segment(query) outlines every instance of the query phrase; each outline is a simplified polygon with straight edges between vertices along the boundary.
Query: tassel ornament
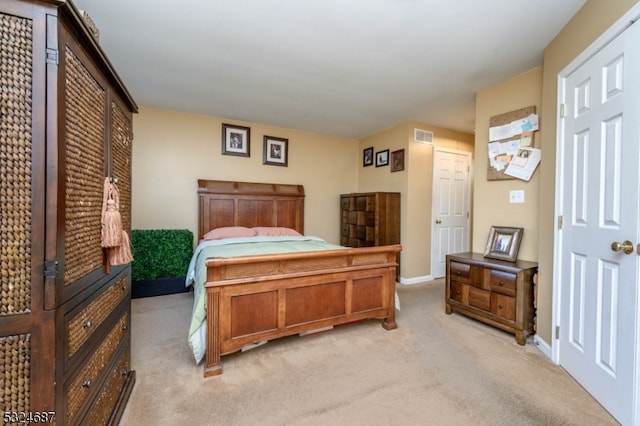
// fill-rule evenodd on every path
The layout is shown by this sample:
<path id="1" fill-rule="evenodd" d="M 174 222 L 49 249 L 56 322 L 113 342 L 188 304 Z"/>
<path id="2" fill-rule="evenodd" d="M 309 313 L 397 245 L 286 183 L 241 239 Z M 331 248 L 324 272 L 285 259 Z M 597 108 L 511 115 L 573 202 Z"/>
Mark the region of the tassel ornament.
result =
<path id="1" fill-rule="evenodd" d="M 103 207 L 101 220 L 102 222 L 101 246 L 107 248 L 120 246 L 122 239 L 122 222 L 119 210 L 119 193 L 117 187 L 106 177 L 104 183 Z"/>

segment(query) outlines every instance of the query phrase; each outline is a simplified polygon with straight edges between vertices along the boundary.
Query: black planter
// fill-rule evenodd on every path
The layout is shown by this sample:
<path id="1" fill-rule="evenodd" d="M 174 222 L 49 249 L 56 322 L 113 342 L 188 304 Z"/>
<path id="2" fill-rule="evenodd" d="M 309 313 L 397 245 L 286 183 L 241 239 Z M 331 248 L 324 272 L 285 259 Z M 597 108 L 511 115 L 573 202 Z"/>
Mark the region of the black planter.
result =
<path id="1" fill-rule="evenodd" d="M 136 281 L 132 282 L 132 299 L 138 298 L 149 297 L 188 292 L 189 288 L 185 286 L 185 281 L 186 277 L 175 277 L 171 278 L 161 278 L 148 280 Z"/>

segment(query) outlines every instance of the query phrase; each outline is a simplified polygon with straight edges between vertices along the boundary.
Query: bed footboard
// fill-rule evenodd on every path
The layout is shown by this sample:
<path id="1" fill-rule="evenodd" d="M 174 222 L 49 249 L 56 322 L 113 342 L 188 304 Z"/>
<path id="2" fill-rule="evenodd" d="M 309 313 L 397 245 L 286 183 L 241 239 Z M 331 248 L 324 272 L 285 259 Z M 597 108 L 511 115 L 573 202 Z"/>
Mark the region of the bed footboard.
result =
<path id="1" fill-rule="evenodd" d="M 397 258 L 401 245 L 344 249 L 313 252 L 207 259 L 207 342 L 204 377 L 222 374 L 221 356 L 235 352 L 248 345 L 285 336 L 366 319 L 382 319 L 382 326 L 388 330 L 398 328 L 395 319 L 395 286 Z"/>

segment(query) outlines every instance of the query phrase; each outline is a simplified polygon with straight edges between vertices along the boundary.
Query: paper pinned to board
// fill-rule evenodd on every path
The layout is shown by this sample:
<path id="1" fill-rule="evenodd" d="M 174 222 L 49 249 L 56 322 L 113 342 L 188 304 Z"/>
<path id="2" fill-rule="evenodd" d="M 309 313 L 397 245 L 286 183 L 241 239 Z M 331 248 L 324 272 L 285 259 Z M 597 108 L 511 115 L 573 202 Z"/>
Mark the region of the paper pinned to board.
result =
<path id="1" fill-rule="evenodd" d="M 539 129 L 539 120 L 538 115 L 533 113 L 522 119 L 515 120 L 509 123 L 499 126 L 490 127 L 489 132 L 489 141 L 492 142 L 511 138 L 524 133 L 536 131 Z"/>
<path id="2" fill-rule="evenodd" d="M 513 157 L 511 161 L 506 168 L 504 172 L 507 175 L 515 177 L 522 180 L 529 181 L 531 178 L 541 160 L 541 150 L 536 148 L 524 147 L 519 149 L 517 153 Z"/>

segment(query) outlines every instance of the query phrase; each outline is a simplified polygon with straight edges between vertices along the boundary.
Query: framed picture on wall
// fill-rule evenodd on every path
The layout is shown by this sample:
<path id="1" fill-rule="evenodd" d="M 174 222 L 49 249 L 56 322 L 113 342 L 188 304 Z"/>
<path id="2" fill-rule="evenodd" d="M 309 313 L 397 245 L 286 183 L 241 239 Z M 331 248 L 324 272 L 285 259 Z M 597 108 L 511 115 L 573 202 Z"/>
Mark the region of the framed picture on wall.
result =
<path id="1" fill-rule="evenodd" d="M 376 163 L 376 167 L 387 166 L 389 163 L 389 150 L 387 149 L 388 150 L 379 151 L 376 153 L 376 157 L 375 161 Z"/>
<path id="2" fill-rule="evenodd" d="M 263 164 L 287 167 L 288 165 L 288 139 L 269 136 L 264 136 L 263 141 Z"/>
<path id="3" fill-rule="evenodd" d="M 226 124 L 222 123 L 222 155 L 229 155 L 249 157 L 250 155 L 250 128 L 248 127 Z"/>
<path id="4" fill-rule="evenodd" d="M 402 149 L 401 150 L 397 150 L 392 152 L 391 155 L 391 172 L 395 172 L 404 170 L 405 156 L 405 151 L 406 150 Z"/>
<path id="5" fill-rule="evenodd" d="M 373 160 L 374 148 L 370 147 L 363 150 L 363 167 L 365 167 L 373 165 Z"/>

